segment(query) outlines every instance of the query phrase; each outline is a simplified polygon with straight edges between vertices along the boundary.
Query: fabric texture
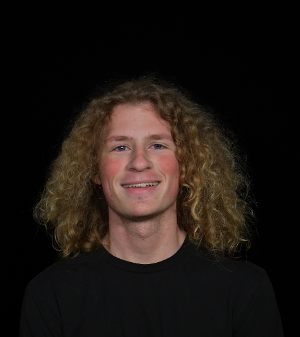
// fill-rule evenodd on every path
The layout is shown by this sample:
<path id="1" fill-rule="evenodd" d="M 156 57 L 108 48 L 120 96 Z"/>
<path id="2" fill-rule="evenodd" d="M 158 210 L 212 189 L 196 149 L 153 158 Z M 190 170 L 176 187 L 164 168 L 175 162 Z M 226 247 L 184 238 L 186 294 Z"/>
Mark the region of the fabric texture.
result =
<path id="1" fill-rule="evenodd" d="M 20 337 L 44 336 L 63 337 L 126 336 L 130 337 L 151 336 L 186 336 L 241 337 L 254 336 L 275 337 L 283 336 L 281 321 L 272 285 L 265 271 L 252 263 L 245 261 L 235 261 L 217 258 L 202 250 L 198 250 L 186 239 L 181 248 L 171 257 L 158 263 L 145 265 L 128 262 L 117 258 L 106 251 L 103 247 L 92 253 L 83 253 L 73 259 L 66 259 L 54 264 L 35 277 L 27 286 L 24 297 L 21 316 Z"/>

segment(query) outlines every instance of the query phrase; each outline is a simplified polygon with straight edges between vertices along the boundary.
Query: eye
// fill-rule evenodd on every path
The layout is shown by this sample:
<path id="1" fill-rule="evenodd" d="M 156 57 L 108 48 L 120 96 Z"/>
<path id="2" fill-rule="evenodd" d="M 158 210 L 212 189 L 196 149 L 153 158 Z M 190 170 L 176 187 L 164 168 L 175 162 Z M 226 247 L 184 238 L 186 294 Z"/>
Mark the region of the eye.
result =
<path id="1" fill-rule="evenodd" d="M 122 145 L 117 147 L 116 146 L 115 150 L 121 152 L 126 150 L 127 148 L 127 147 Z"/>
<path id="2" fill-rule="evenodd" d="M 159 144 L 154 144 L 153 147 L 154 149 L 158 149 L 159 150 L 163 148 L 163 145 Z"/>

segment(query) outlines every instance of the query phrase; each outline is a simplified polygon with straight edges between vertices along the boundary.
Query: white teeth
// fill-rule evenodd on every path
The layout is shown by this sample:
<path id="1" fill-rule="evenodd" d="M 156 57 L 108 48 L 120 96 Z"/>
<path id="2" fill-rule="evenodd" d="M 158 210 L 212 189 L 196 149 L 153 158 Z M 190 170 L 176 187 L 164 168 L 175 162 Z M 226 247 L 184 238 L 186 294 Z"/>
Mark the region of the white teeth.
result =
<path id="1" fill-rule="evenodd" d="M 158 182 L 151 182 L 147 183 L 143 183 L 135 184 L 128 185 L 124 185 L 122 186 L 126 188 L 137 187 L 142 187 L 153 186 L 158 185 Z"/>

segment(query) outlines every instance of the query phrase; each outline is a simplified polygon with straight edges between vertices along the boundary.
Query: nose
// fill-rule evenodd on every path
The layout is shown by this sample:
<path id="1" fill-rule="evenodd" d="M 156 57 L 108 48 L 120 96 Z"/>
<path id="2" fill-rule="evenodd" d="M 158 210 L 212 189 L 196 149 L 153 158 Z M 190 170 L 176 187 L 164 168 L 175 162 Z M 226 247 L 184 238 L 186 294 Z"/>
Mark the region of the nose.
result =
<path id="1" fill-rule="evenodd" d="M 130 160 L 128 164 L 128 169 L 138 171 L 143 171 L 152 167 L 152 163 L 148 153 L 147 154 L 147 150 L 144 148 L 135 148 L 137 149 L 133 149 L 131 155 Z"/>

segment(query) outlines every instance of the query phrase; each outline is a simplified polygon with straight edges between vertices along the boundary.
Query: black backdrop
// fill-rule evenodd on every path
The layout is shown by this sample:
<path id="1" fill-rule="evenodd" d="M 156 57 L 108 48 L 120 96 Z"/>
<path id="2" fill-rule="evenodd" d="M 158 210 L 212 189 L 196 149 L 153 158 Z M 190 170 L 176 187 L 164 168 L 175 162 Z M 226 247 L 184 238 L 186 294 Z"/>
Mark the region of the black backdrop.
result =
<path id="1" fill-rule="evenodd" d="M 32 218 L 32 209 L 44 184 L 49 164 L 55 157 L 70 121 L 97 85 L 103 86 L 110 78 L 131 78 L 150 72 L 156 72 L 188 90 L 194 100 L 211 107 L 219 117 L 236 135 L 242 148 L 247 153 L 249 170 L 253 179 L 254 191 L 258 206 L 256 210 L 258 239 L 249 254 L 249 260 L 266 269 L 274 287 L 287 336 L 294 318 L 291 308 L 293 300 L 292 281 L 294 273 L 290 271 L 296 228 L 294 199 L 293 195 L 295 175 L 293 169 L 295 152 L 290 149 L 296 141 L 291 130 L 294 124 L 295 108 L 291 101 L 295 93 L 293 57 L 294 53 L 292 8 L 236 8 L 228 6 L 200 11 L 193 8 L 148 8 L 138 13 L 127 7 L 118 14 L 113 9 L 107 10 L 47 7 L 35 9 L 27 4 L 25 8 L 10 9 L 4 51 L 5 61 L 2 65 L 5 91 L 2 118 L 4 184 L 7 188 L 2 223 L 8 234 L 4 236 L 5 247 L 3 254 L 8 285 L 4 295 L 8 295 L 7 310 L 12 336 L 17 333 L 20 308 L 26 284 L 38 273 L 55 261 L 56 256 L 51 246 L 51 238 L 45 234 L 44 229 L 36 226 Z"/>

